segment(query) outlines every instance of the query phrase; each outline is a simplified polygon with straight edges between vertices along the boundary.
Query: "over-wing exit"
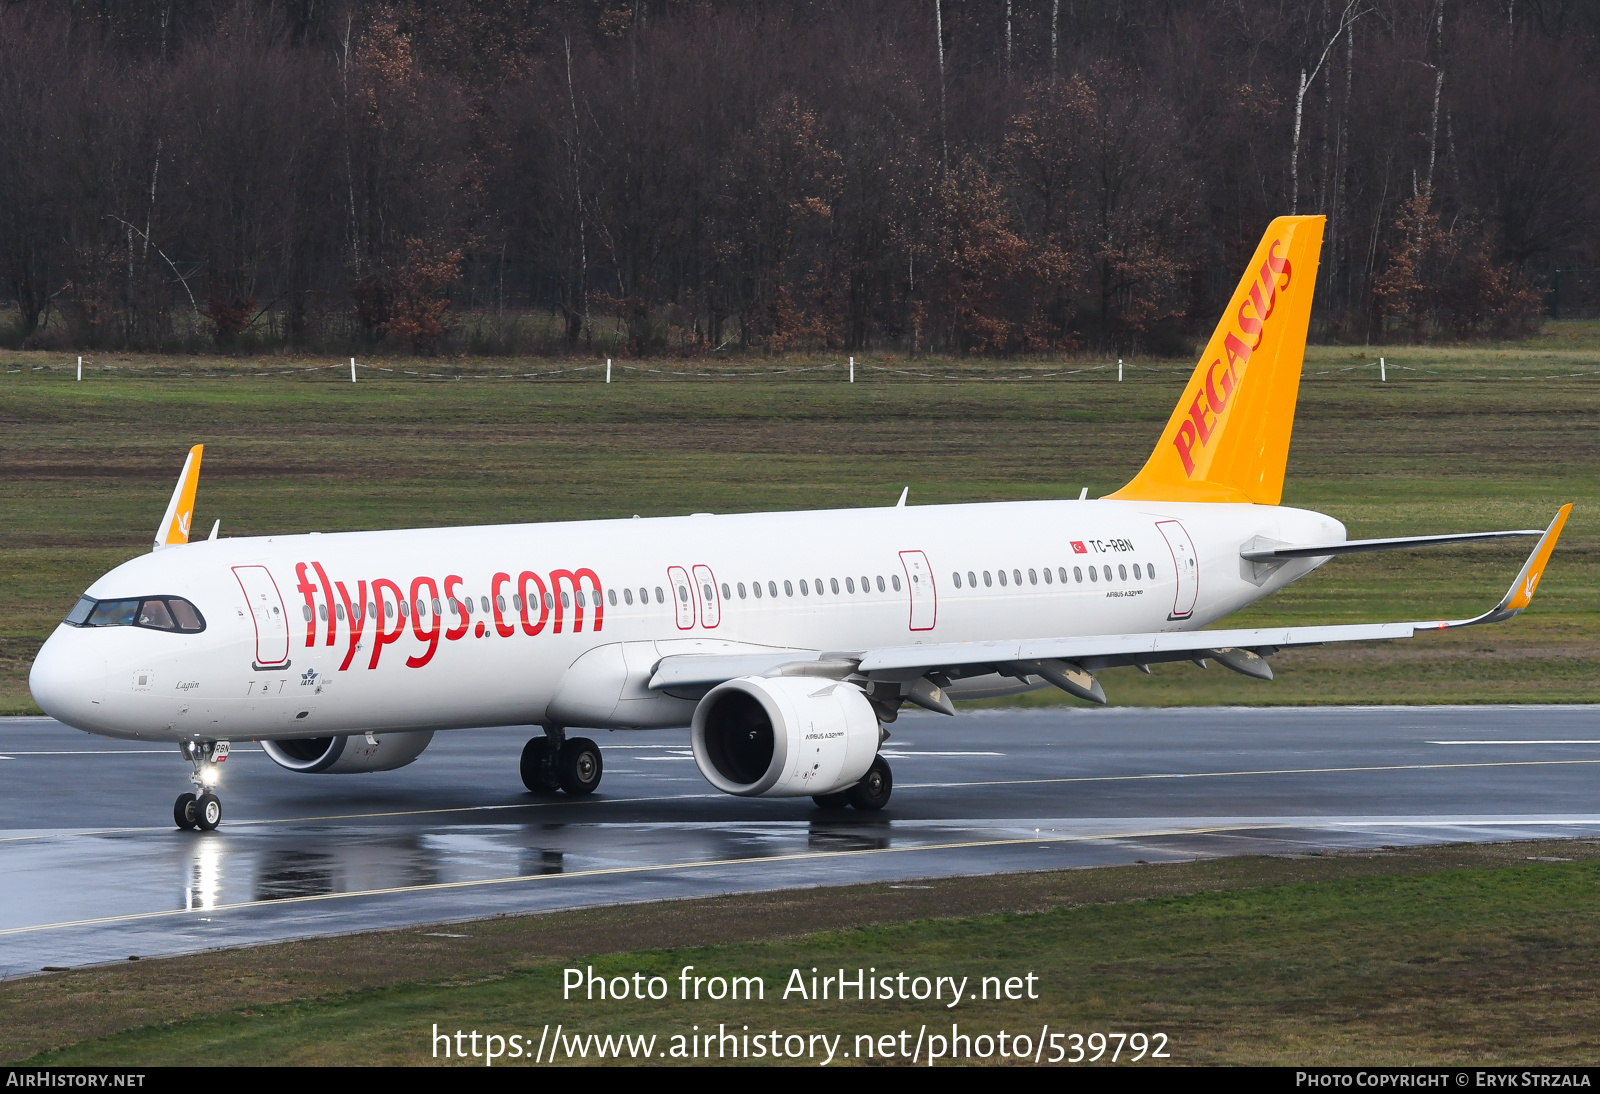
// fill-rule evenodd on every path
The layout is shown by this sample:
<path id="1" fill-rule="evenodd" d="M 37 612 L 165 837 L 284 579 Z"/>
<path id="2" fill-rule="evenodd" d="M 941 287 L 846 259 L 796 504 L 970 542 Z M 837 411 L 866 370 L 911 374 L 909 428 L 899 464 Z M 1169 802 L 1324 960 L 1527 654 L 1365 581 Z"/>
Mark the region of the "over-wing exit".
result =
<path id="1" fill-rule="evenodd" d="M 173 805 L 179 827 L 213 829 L 220 821 L 219 772 L 233 742 L 255 740 L 288 771 L 333 774 L 391 770 L 416 760 L 439 730 L 500 725 L 542 726 L 522 751 L 519 774 L 531 793 L 590 794 L 603 781 L 601 750 L 571 729 L 643 730 L 689 726 L 698 769 L 718 790 L 742 796 L 812 797 L 821 808 L 882 809 L 894 783 L 879 747 L 904 704 L 954 715 L 954 702 L 1054 686 L 1093 703 L 1107 701 L 1099 675 L 1110 667 L 1209 659 L 1249 676 L 1271 679 L 1268 657 L 1288 646 L 1380 639 L 1508 619 L 1528 606 L 1571 507 L 1563 507 L 1548 527 L 1350 542 L 1339 520 L 1280 504 L 1322 234 L 1322 217 L 1283 217 L 1272 222 L 1146 464 L 1125 488 L 1099 499 L 723 515 L 218 539 L 189 542 L 201 452 L 191 450 L 151 551 L 96 580 L 39 652 L 29 681 L 37 703 L 52 716 L 85 732 L 177 743 L 194 783 Z M 1342 554 L 1510 537 L 1539 538 L 1505 597 L 1486 613 L 1468 619 L 1242 630 L 1203 629 Z"/>

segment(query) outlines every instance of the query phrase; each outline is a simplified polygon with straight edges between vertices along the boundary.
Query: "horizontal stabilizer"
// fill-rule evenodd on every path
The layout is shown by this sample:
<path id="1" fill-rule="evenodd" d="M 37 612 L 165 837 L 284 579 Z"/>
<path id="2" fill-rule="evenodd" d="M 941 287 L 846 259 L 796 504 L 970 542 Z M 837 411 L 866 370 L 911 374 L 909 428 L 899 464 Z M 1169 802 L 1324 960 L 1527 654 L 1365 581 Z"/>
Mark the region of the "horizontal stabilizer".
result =
<path id="1" fill-rule="evenodd" d="M 1321 557 L 1455 544 L 1486 540 L 1541 536 L 1545 531 L 1536 529 L 1498 531 L 1356 540 L 1301 546 L 1288 546 L 1240 551 L 1241 558 L 1249 562 L 1263 563 L 1300 558 Z"/>

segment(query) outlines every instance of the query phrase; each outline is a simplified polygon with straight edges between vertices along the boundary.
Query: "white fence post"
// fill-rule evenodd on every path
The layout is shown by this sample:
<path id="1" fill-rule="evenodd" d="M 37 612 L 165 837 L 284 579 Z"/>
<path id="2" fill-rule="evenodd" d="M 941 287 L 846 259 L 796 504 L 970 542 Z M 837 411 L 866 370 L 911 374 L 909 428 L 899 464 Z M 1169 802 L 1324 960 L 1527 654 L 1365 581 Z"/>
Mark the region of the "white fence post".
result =
<path id="1" fill-rule="evenodd" d="M 80 355 L 77 359 L 77 379 L 80 383 L 82 379 L 82 358 Z"/>
<path id="2" fill-rule="evenodd" d="M 351 380 L 352 383 L 356 383 L 356 360 L 353 356 L 350 360 Z"/>
<path id="3" fill-rule="evenodd" d="M 1119 358 L 1118 361 L 1118 381 L 1119 383 L 1123 381 L 1123 360 Z"/>
<path id="4" fill-rule="evenodd" d="M 849 359 L 849 382 L 854 383 L 854 359 L 852 355 Z"/>
<path id="5" fill-rule="evenodd" d="M 608 384 L 611 383 L 612 363 L 612 359 L 607 359 L 606 366 L 606 378 L 605 382 Z"/>
<path id="6" fill-rule="evenodd" d="M 1386 363 L 1384 357 L 1380 357 L 1380 382 L 1386 382 Z"/>

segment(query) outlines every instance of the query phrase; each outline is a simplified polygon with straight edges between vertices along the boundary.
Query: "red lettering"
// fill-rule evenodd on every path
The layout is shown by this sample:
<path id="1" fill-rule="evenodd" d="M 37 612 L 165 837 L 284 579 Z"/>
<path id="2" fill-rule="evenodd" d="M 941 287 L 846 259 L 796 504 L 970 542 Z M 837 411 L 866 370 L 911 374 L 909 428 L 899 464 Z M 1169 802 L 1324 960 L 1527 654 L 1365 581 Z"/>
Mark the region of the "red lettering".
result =
<path id="1" fill-rule="evenodd" d="M 1237 315 L 1237 323 L 1240 330 L 1247 336 L 1258 336 L 1262 328 L 1263 322 L 1261 318 L 1246 317 L 1246 308 L 1251 306 L 1251 301 L 1247 300 L 1241 303 Z M 1250 345 L 1254 346 L 1256 342 L 1252 341 Z"/>
<path id="2" fill-rule="evenodd" d="M 1205 420 L 1205 416 L 1211 409 L 1204 405 L 1204 395 L 1197 394 L 1189 410 L 1190 420 L 1195 424 L 1199 437 L 1199 442 L 1202 447 L 1208 444 L 1212 432 L 1210 423 Z"/>
<path id="3" fill-rule="evenodd" d="M 315 607 L 314 595 L 317 587 L 309 583 L 307 575 L 307 567 L 305 563 L 296 563 L 296 572 L 299 582 L 298 589 L 304 597 L 307 610 L 307 628 L 305 645 L 311 648 L 315 643 Z"/>
<path id="4" fill-rule="evenodd" d="M 1264 275 L 1263 280 L 1275 280 L 1278 274 L 1289 269 L 1289 262 L 1286 256 L 1280 258 L 1277 254 L 1277 249 L 1284 245 L 1282 240 L 1275 239 L 1269 247 L 1269 255 L 1264 267 L 1270 270 L 1270 275 Z M 1288 283 L 1287 278 L 1282 285 L 1286 287 Z"/>
<path id="5" fill-rule="evenodd" d="M 460 626 L 453 627 L 444 634 L 445 639 L 451 641 L 460 640 L 467 632 L 470 621 L 470 616 L 466 609 L 458 604 L 454 588 L 463 583 L 463 578 L 456 575 L 448 575 L 444 581 L 444 596 L 450 600 L 461 617 Z"/>
<path id="6" fill-rule="evenodd" d="M 518 578 L 518 594 L 522 601 L 521 624 L 525 634 L 531 636 L 539 634 L 545 626 L 550 614 L 550 599 L 543 579 L 538 575 L 530 571 L 523 571 Z M 537 586 L 537 602 L 539 610 L 538 624 L 529 624 L 529 609 L 534 603 L 527 590 L 530 581 Z"/>
<path id="7" fill-rule="evenodd" d="M 1225 352 L 1229 361 L 1230 371 L 1235 373 L 1236 379 L 1238 369 L 1247 363 L 1253 350 L 1252 346 L 1246 344 L 1230 331 L 1225 338 Z"/>
<path id="8" fill-rule="evenodd" d="M 1220 396 L 1216 388 L 1216 370 L 1223 364 L 1218 358 L 1207 370 L 1205 389 L 1207 399 L 1214 413 L 1220 415 L 1226 407 L 1234 389 L 1234 384 L 1231 370 L 1224 368 L 1221 374 L 1222 388 Z"/>
<path id="9" fill-rule="evenodd" d="M 364 604 L 366 596 L 367 584 L 364 580 L 358 583 L 358 600 L 353 606 L 343 582 L 335 583 L 350 623 L 350 633 L 347 652 L 340 666 L 339 672 L 347 670 L 358 647 L 364 628 L 365 617 Z"/>
<path id="10" fill-rule="evenodd" d="M 401 589 L 391 580 L 384 578 L 373 580 L 372 589 L 377 610 L 374 618 L 373 647 L 368 669 L 376 669 L 383 647 L 397 641 L 405 631 L 406 619 L 398 613 L 398 603 L 402 598 Z M 385 629 L 385 623 L 387 602 L 383 594 L 384 590 L 392 591 L 396 609 L 393 617 L 395 625 L 392 632 Z"/>
<path id="11" fill-rule="evenodd" d="M 313 566 L 320 580 L 325 600 L 328 606 L 328 625 L 326 645 L 335 646 L 337 614 L 334 607 L 335 603 L 332 586 L 320 562 L 313 562 Z"/>
<path id="12" fill-rule="evenodd" d="M 509 574 L 501 572 L 494 575 L 491 584 L 490 598 L 493 611 L 494 624 L 497 634 L 502 637 L 510 637 L 514 635 L 516 630 L 515 625 L 504 622 L 502 615 L 500 588 L 502 584 L 507 583 L 511 580 Z"/>
<path id="13" fill-rule="evenodd" d="M 574 610 L 573 633 L 581 633 L 583 622 L 583 607 L 582 579 L 587 577 L 592 584 L 595 621 L 593 631 L 600 632 L 603 621 L 603 606 L 599 578 L 591 569 L 583 568 L 576 571 L 558 570 L 550 572 L 550 582 L 555 602 L 555 620 L 552 633 L 561 633 L 563 613 L 561 583 L 564 579 L 571 583 L 574 595 Z"/>
<path id="14" fill-rule="evenodd" d="M 423 599 L 420 595 L 424 588 L 428 594 L 426 599 L 438 603 L 438 589 L 432 578 L 418 576 L 410 585 L 410 596 L 412 607 L 411 623 L 414 633 L 418 639 L 428 644 L 426 652 L 419 656 L 408 656 L 406 663 L 409 668 L 419 668 L 425 666 L 435 654 L 439 644 L 442 621 L 439 613 L 430 611 L 431 629 L 424 632 L 421 625 L 423 614 L 421 607 Z"/>
<path id="15" fill-rule="evenodd" d="M 1270 316 L 1274 308 L 1276 295 L 1274 282 L 1269 278 L 1264 282 L 1259 282 L 1251 286 L 1250 291 L 1251 302 L 1264 322 Z M 1262 287 L 1264 283 L 1266 287 L 1266 297 L 1262 297 Z M 1262 275 L 1267 275 L 1268 271 L 1263 267 Z"/>
<path id="16" fill-rule="evenodd" d="M 1180 423 L 1178 432 L 1174 438 L 1173 443 L 1181 458 L 1185 468 L 1186 477 L 1194 475 L 1195 466 L 1191 454 L 1192 448 L 1197 439 L 1196 429 L 1190 421 L 1185 420 Z"/>

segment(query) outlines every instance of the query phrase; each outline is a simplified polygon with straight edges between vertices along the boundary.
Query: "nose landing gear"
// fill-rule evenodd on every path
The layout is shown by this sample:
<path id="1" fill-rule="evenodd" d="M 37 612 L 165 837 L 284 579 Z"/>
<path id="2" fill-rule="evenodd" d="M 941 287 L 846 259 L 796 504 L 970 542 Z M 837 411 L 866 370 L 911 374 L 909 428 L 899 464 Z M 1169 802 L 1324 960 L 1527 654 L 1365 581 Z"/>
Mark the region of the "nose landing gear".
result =
<path id="1" fill-rule="evenodd" d="M 224 741 L 209 742 L 192 740 L 180 743 L 180 751 L 192 766 L 191 781 L 197 792 L 180 794 L 174 803 L 173 816 L 178 829 L 211 831 L 219 826 L 222 814 L 220 800 L 211 788 L 216 784 L 219 774 L 218 765 L 225 761 L 229 753 L 229 743 Z"/>

